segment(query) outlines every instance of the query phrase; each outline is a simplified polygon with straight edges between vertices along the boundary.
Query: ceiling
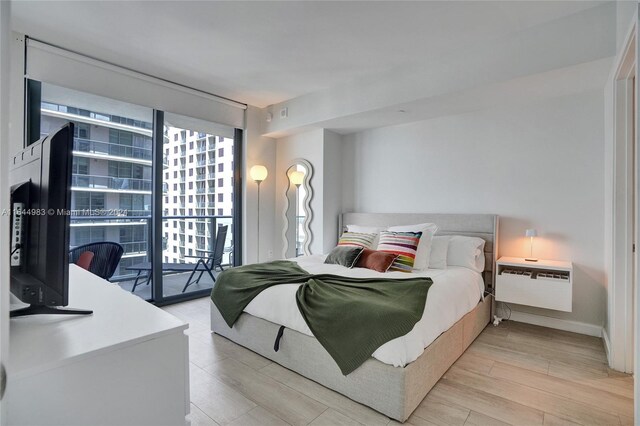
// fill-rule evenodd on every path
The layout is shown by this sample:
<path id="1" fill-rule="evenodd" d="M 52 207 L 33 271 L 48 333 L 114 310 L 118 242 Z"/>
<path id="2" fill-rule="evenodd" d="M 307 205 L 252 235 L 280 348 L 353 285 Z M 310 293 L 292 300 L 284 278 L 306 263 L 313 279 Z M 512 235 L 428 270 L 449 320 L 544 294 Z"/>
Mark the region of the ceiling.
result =
<path id="1" fill-rule="evenodd" d="M 363 78 L 371 78 L 400 67 L 425 67 L 444 54 L 478 45 L 597 6 L 605 2 L 560 1 L 554 2 L 345 2 L 275 2 L 107 1 L 12 1 L 12 24 L 15 30 L 34 38 L 115 64 L 259 107 L 266 106 Z"/>

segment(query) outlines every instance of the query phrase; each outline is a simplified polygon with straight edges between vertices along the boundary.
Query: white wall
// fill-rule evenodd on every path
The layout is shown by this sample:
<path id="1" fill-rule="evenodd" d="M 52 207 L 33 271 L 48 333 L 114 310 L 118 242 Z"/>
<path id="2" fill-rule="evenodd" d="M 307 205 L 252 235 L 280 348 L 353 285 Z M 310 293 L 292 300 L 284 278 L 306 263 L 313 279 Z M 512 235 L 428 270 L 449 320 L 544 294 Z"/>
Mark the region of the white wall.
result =
<path id="1" fill-rule="evenodd" d="M 339 216 L 342 212 L 343 202 L 343 195 L 342 190 L 344 183 L 342 171 L 342 136 L 328 130 L 324 130 L 324 156 L 323 160 L 324 174 L 324 183 L 323 187 L 324 193 L 323 213 L 324 221 L 323 248 L 323 253 L 328 253 L 337 245 L 338 237 L 338 228 Z"/>
<path id="2" fill-rule="evenodd" d="M 517 306 L 516 310 L 575 321 L 601 327 L 605 317 L 605 298 L 603 254 L 604 216 L 604 177 L 603 152 L 604 100 L 602 91 L 551 99 L 525 106 L 496 109 L 365 131 L 344 137 L 343 182 L 353 181 L 352 187 L 344 187 L 344 211 L 387 212 L 493 213 L 500 215 L 499 255 L 522 256 L 527 254 L 528 242 L 523 235 L 526 228 L 537 228 L 541 237 L 536 239 L 534 255 L 541 258 L 566 259 L 574 262 L 575 274 L 573 313 L 565 313 Z"/>
<path id="3" fill-rule="evenodd" d="M 276 148 L 274 139 L 261 136 L 263 115 L 260 109 L 249 106 L 246 112 L 244 156 L 245 174 L 244 178 L 243 217 L 243 264 L 255 263 L 259 260 L 264 261 L 268 259 L 270 253 L 273 253 L 276 234 L 273 226 L 275 218 L 276 160 Z M 258 196 L 257 185 L 249 176 L 249 171 L 253 165 L 264 165 L 268 171 L 267 179 L 261 183 L 260 189 L 259 212 L 258 216 Z M 260 223 L 260 246 L 258 249 L 258 219 Z"/>
<path id="4" fill-rule="evenodd" d="M 616 52 L 618 52 L 622 49 L 632 23 L 633 17 L 638 7 L 638 1 L 616 1 Z"/>

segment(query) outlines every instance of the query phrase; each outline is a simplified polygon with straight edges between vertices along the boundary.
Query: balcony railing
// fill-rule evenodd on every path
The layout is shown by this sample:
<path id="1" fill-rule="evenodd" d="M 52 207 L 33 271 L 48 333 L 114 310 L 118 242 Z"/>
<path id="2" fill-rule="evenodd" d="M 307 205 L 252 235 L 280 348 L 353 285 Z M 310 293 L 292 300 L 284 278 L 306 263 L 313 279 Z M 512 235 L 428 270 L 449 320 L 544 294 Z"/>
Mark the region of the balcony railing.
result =
<path id="1" fill-rule="evenodd" d="M 183 239 L 176 241 L 172 240 L 171 234 L 178 234 L 178 229 L 171 228 L 167 229 L 163 227 L 162 250 L 166 250 L 173 246 L 179 245 L 180 252 L 186 248 L 194 249 L 198 255 L 208 256 L 202 251 L 212 250 L 218 223 L 229 225 L 223 264 L 228 265 L 232 263 L 231 253 L 233 242 L 233 218 L 229 216 L 216 215 L 200 216 L 168 216 L 162 217 L 163 221 L 177 221 L 182 224 L 191 221 L 208 224 L 204 227 L 205 233 L 199 232 L 203 229 L 197 229 L 200 238 L 194 238 L 193 242 L 188 242 Z M 124 247 L 125 255 L 137 255 L 135 262 L 151 261 L 151 245 L 148 240 L 120 242 L 117 236 L 121 233 L 120 229 L 133 225 L 145 227 L 144 235 L 148 235 L 152 220 L 151 216 L 71 216 L 72 229 L 84 224 L 96 226 L 105 225 L 107 232 L 113 232 L 114 238 L 107 233 L 98 241 L 113 241 L 118 242 Z M 126 281 L 132 279 L 135 275 L 135 271 L 127 270 L 122 266 L 117 269 L 112 281 Z M 196 259 L 189 259 L 186 261 L 195 263 Z M 97 240 L 88 242 L 97 242 Z"/>
<path id="2" fill-rule="evenodd" d="M 74 209 L 70 211 L 71 216 L 76 217 L 92 217 L 115 216 L 119 217 L 142 216 L 151 216 L 151 210 L 136 210 L 124 208 L 120 207 L 122 208 L 116 209 L 95 208 L 85 209 Z M 113 215 L 115 211 L 117 214 Z"/>
<path id="3" fill-rule="evenodd" d="M 135 242 L 120 242 L 119 244 L 123 246 L 125 254 L 133 254 L 146 253 L 148 250 L 148 241 L 137 241 Z"/>
<path id="4" fill-rule="evenodd" d="M 152 150 L 149 148 L 145 148 L 129 146 L 94 140 L 79 138 L 74 138 L 74 143 L 73 147 L 74 151 L 123 157 L 146 160 L 152 161 Z"/>
<path id="5" fill-rule="evenodd" d="M 197 188 L 196 189 L 196 193 L 199 194 L 205 194 L 206 192 L 206 188 L 199 187 Z"/>
<path id="6" fill-rule="evenodd" d="M 207 161 L 205 160 L 198 160 L 197 163 L 196 163 L 198 167 L 202 167 L 207 165 Z"/>
<path id="7" fill-rule="evenodd" d="M 205 180 L 207 177 L 207 175 L 203 173 L 199 174 L 196 175 L 196 180 Z"/>
<path id="8" fill-rule="evenodd" d="M 104 176 L 73 174 L 72 177 L 72 187 L 83 188 L 102 189 L 125 190 L 150 191 L 152 190 L 152 184 L 151 180 L 131 178 L 124 178 Z"/>

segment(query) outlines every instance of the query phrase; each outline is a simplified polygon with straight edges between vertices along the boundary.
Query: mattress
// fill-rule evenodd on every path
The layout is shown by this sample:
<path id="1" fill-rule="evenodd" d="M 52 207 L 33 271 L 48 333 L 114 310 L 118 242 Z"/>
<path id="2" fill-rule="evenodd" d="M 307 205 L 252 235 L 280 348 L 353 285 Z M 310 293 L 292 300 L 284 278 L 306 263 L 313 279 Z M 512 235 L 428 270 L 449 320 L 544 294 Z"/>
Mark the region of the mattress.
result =
<path id="1" fill-rule="evenodd" d="M 444 270 L 429 269 L 409 274 L 401 272 L 382 273 L 362 268 L 349 269 L 338 265 L 324 265 L 325 255 L 313 255 L 291 259 L 311 274 L 319 274 L 323 273 L 362 278 L 387 278 L 400 279 L 418 276 L 431 277 L 433 282 L 427 297 L 424 313 L 421 319 L 409 333 L 388 342 L 377 349 L 372 356 L 384 363 L 398 367 L 403 367 L 418 358 L 423 352 L 439 335 L 447 330 L 466 314 L 474 309 L 484 294 L 484 282 L 481 274 L 463 267 L 450 267 Z M 295 294 L 300 284 L 283 284 L 268 288 L 255 297 L 243 311 L 249 314 L 310 336 L 313 336 L 297 307 Z"/>

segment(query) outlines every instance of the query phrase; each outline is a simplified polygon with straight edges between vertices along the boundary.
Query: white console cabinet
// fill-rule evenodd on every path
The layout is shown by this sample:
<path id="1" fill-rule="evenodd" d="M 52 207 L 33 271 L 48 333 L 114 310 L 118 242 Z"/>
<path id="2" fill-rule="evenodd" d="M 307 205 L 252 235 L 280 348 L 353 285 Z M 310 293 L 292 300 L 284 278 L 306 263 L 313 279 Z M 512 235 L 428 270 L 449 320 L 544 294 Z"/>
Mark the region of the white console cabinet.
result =
<path id="1" fill-rule="evenodd" d="M 74 265 L 70 265 L 69 308 L 90 309 L 95 312 L 91 316 L 59 316 L 45 315 L 14 318 L 10 320 L 10 356 L 7 368 L 8 381 L 6 390 L 8 425 L 186 425 L 185 417 L 189 412 L 189 379 L 188 338 L 183 332 L 189 325 L 166 312 Z"/>
<path id="2" fill-rule="evenodd" d="M 572 291 L 573 271 L 572 262 L 547 260 L 527 261 L 521 258 L 507 257 L 501 257 L 497 262 L 496 290 L 495 301 L 512 303 L 568 312 L 572 312 Z"/>

